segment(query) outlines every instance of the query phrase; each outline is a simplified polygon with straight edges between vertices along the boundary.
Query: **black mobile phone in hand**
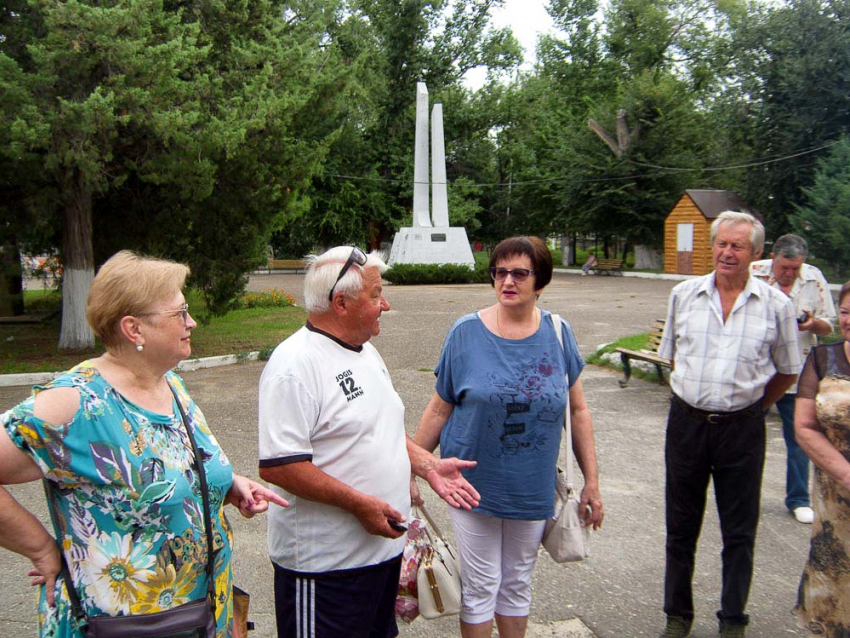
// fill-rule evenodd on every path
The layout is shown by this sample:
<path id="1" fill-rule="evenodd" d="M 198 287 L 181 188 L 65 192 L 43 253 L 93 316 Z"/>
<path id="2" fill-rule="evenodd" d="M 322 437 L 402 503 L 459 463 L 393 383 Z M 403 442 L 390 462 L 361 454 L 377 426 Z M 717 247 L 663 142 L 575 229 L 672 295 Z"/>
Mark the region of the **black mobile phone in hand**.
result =
<path id="1" fill-rule="evenodd" d="M 407 531 L 407 527 L 391 519 L 387 519 L 389 526 L 396 531 L 403 532 Z"/>

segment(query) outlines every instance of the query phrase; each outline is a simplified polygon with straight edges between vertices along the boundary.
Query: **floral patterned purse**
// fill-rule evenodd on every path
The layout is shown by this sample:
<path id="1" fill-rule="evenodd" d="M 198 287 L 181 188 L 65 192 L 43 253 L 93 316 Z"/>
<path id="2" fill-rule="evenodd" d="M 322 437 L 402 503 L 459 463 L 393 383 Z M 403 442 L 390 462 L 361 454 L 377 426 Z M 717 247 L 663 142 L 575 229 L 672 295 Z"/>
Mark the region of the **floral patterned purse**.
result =
<path id="1" fill-rule="evenodd" d="M 103 614 L 87 617 L 72 581 L 69 567 L 60 544 L 62 567 L 61 574 L 65 582 L 74 617 L 87 638 L 216 638 L 215 595 L 213 570 L 214 544 L 208 490 L 203 462 L 185 412 L 173 387 L 168 384 L 174 396 L 193 451 L 201 492 L 208 550 L 205 570 L 207 577 L 207 595 L 201 599 L 156 613 L 118 616 Z M 44 483 L 49 506 L 52 501 L 51 496 L 54 489 L 46 479 Z"/>

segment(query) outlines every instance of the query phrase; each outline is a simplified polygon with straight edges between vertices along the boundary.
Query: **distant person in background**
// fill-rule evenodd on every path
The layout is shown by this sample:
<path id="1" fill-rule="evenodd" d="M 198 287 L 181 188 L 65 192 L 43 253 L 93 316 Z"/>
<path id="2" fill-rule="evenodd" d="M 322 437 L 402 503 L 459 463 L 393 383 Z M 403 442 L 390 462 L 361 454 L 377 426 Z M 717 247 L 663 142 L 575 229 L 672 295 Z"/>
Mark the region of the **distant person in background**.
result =
<path id="1" fill-rule="evenodd" d="M 598 264 L 598 260 L 595 254 L 591 253 L 588 257 L 586 262 L 582 267 L 582 275 L 588 275 L 589 271 L 595 268 Z"/>
<path id="2" fill-rule="evenodd" d="M 786 234 L 776 240 L 770 259 L 753 262 L 750 266 L 752 275 L 786 294 L 793 301 L 799 330 L 798 341 L 802 361 L 817 343 L 817 337 L 831 334 L 836 316 L 835 307 L 825 278 L 819 269 L 811 265 L 804 263 L 808 256 L 807 242 L 798 235 Z M 796 441 L 794 431 L 794 413 L 797 388 L 796 383 L 775 403 L 782 422 L 787 452 L 786 469 L 786 492 L 785 505 L 800 523 L 812 524 L 814 516 L 809 497 L 809 459 Z"/>
<path id="3" fill-rule="evenodd" d="M 808 630 L 806 635 L 824 638 L 842 638 L 850 635 L 850 342 L 850 282 L 842 287 L 839 296 L 839 323 L 844 341 L 813 347 L 799 379 L 796 401 L 795 425 L 798 442 L 815 464 L 815 480 L 814 497 L 815 520 L 812 530 L 810 555 L 801 580 L 796 611 L 802 627 Z"/>

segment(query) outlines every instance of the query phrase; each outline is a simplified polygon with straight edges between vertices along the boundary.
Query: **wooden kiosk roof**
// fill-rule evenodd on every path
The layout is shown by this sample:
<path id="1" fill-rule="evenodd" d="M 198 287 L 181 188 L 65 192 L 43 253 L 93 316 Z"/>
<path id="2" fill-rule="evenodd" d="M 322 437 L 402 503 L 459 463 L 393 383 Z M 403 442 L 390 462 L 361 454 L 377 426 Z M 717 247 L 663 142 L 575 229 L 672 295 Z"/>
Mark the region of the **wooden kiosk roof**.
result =
<path id="1" fill-rule="evenodd" d="M 746 204 L 734 191 L 718 190 L 688 189 L 685 192 L 694 203 L 705 218 L 711 220 L 716 219 L 719 214 L 728 210 L 751 212 Z"/>

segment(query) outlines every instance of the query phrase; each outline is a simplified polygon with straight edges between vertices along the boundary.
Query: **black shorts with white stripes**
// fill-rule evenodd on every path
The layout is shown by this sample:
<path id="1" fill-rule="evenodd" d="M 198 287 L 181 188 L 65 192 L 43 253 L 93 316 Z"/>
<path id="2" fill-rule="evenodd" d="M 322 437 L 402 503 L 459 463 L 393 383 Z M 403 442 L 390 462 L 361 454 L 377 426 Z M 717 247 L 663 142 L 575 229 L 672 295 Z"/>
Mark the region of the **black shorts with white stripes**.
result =
<path id="1" fill-rule="evenodd" d="M 379 564 L 361 568 L 307 574 L 284 569 L 273 563 L 275 571 L 275 600 L 278 638 L 393 638 L 399 634 L 395 616 L 395 607 L 401 563 L 401 556 Z"/>

